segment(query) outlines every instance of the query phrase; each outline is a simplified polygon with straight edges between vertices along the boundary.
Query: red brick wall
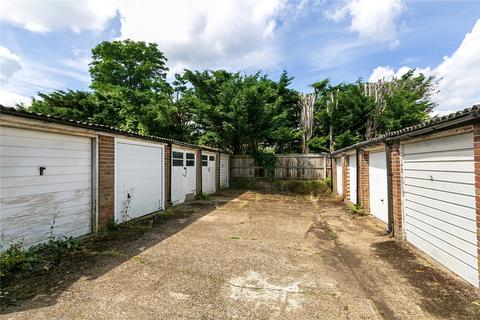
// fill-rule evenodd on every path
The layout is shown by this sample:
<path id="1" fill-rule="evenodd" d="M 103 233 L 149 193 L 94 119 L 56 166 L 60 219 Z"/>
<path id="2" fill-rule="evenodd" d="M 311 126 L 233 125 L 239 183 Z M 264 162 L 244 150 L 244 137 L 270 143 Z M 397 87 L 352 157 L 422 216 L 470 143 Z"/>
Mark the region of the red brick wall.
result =
<path id="1" fill-rule="evenodd" d="M 115 167 L 114 169 L 115 161 L 115 144 L 114 137 L 98 135 L 98 140 L 98 214 L 98 228 L 102 229 L 106 227 L 110 221 L 114 220 L 114 177 Z"/>
<path id="2" fill-rule="evenodd" d="M 171 196 L 170 198 L 171 190 L 170 181 L 171 173 L 170 175 L 171 169 L 171 146 L 172 145 L 169 144 L 165 145 L 164 154 L 164 184 L 165 204 L 165 208 L 171 205 Z"/>
<path id="3" fill-rule="evenodd" d="M 360 203 L 366 213 L 369 213 L 370 208 L 369 207 L 369 153 L 362 149 L 359 153 L 359 197 Z"/>
<path id="4" fill-rule="evenodd" d="M 394 236 L 401 238 L 402 236 L 402 206 L 401 202 L 402 198 L 401 189 L 401 180 L 400 157 L 400 146 L 399 142 L 396 142 L 391 145 L 390 150 L 390 165 L 392 173 L 391 180 L 392 203 L 393 223 L 394 227 L 393 232 Z"/>
<path id="5" fill-rule="evenodd" d="M 477 232 L 477 239 L 478 261 L 479 271 L 480 269 L 480 124 L 474 124 L 473 128 L 474 134 L 474 159 L 475 179 L 476 201 L 476 210 Z M 480 274 L 479 277 L 480 279 Z"/>
<path id="6" fill-rule="evenodd" d="M 343 185 L 342 185 L 344 201 L 348 203 L 350 199 L 349 194 L 350 189 L 349 186 L 349 157 L 348 155 L 344 155 L 343 160 L 342 170 L 343 176 L 343 181 L 342 179 Z"/>

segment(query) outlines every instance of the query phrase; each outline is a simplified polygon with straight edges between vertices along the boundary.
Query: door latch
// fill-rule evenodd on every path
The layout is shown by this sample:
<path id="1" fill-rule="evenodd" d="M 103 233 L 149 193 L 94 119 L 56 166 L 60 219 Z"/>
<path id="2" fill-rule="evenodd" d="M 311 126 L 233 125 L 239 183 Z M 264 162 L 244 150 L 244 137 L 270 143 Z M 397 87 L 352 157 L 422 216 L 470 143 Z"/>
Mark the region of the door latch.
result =
<path id="1" fill-rule="evenodd" d="M 39 175 L 42 176 L 44 175 L 44 171 L 46 170 L 46 167 L 41 166 L 40 168 L 39 166 Z"/>

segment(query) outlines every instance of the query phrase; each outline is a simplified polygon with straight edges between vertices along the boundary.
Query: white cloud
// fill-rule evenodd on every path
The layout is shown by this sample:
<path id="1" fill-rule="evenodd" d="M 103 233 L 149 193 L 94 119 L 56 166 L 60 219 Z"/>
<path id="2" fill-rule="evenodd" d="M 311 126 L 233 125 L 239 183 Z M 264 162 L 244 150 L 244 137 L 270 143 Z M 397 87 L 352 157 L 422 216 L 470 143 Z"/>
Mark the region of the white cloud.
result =
<path id="1" fill-rule="evenodd" d="M 32 99 L 28 97 L 11 91 L 0 88 L 0 104 L 1 104 L 5 106 L 12 107 L 18 104 L 30 104 L 31 100 Z"/>
<path id="2" fill-rule="evenodd" d="M 347 16 L 351 16 L 350 31 L 358 33 L 360 39 L 371 41 L 388 41 L 392 46 L 396 46 L 400 43 L 397 38 L 397 31 L 396 21 L 398 17 L 404 10 L 404 5 L 402 0 L 350 0 L 342 6 L 331 12 L 325 12 L 327 18 L 337 22 L 344 20 Z"/>
<path id="3" fill-rule="evenodd" d="M 105 25 L 116 13 L 116 1 L 92 0 L 60 1 L 13 0 L 2 0 L 0 7 L 0 19 L 22 27 L 33 32 L 47 32 L 60 29 L 68 29 L 77 32 L 84 30 L 103 30 Z"/>
<path id="4" fill-rule="evenodd" d="M 438 104 L 437 114 L 443 114 L 447 111 L 459 110 L 480 102 L 480 18 L 475 24 L 471 32 L 466 34 L 464 39 L 457 50 L 450 56 L 445 57 L 441 63 L 432 70 L 430 67 L 422 69 L 417 67 L 417 72 L 422 72 L 426 75 L 434 75 L 439 81 L 438 88 L 439 92 L 434 94 L 433 98 Z M 369 81 L 375 81 L 382 78 L 389 79 L 394 76 L 400 76 L 411 68 L 405 66 L 396 71 L 389 67 L 383 67 L 381 66 L 374 69 L 370 77 Z"/>
<path id="5" fill-rule="evenodd" d="M 158 43 L 160 50 L 164 51 L 168 59 L 176 65 L 197 68 L 211 68 L 228 67 L 246 69 L 250 67 L 259 68 L 268 68 L 275 64 L 276 56 L 273 52 L 274 40 L 274 31 L 277 26 L 276 19 L 285 5 L 284 0 L 268 0 L 256 1 L 252 0 L 222 1 L 211 0 L 207 1 L 185 0 L 172 2 L 160 1 L 123 1 L 119 8 L 121 23 L 121 37 Z M 233 62 L 242 62 L 241 66 Z"/>
<path id="6" fill-rule="evenodd" d="M 7 48 L 0 46 L 0 84 L 5 83 L 15 72 L 19 71 L 22 67 L 20 62 L 20 58 L 15 54 L 13 53 Z"/>
<path id="7" fill-rule="evenodd" d="M 391 81 L 392 79 L 401 77 L 409 71 L 414 68 L 404 66 L 395 71 L 394 69 L 388 66 L 387 67 L 379 66 L 374 69 L 371 75 L 368 80 L 370 82 L 375 82 L 379 80 Z M 414 74 L 417 75 L 422 74 L 426 76 L 430 76 L 435 75 L 433 71 L 428 67 L 426 68 L 415 68 Z"/>

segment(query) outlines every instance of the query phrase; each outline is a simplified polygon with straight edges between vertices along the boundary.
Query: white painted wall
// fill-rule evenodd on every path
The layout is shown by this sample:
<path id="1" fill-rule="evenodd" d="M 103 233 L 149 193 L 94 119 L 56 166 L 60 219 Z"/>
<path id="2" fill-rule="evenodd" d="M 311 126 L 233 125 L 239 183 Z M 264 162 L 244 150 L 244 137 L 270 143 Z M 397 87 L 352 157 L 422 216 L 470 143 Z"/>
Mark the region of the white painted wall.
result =
<path id="1" fill-rule="evenodd" d="M 172 157 L 171 161 L 172 165 L 171 197 L 172 204 L 174 205 L 184 203 L 188 194 L 195 195 L 196 193 L 196 151 L 193 149 L 176 147 L 172 147 Z M 181 158 L 175 157 L 175 153 L 181 156 Z M 188 158 L 192 155 L 193 153 L 193 158 Z"/>
<path id="2" fill-rule="evenodd" d="M 343 195 L 343 166 L 343 159 L 342 157 L 338 157 L 337 159 L 336 157 L 336 178 L 337 182 L 336 184 L 337 192 L 339 195 Z"/>
<path id="3" fill-rule="evenodd" d="M 91 232 L 91 197 L 92 171 L 91 138 L 16 128 L 0 127 L 0 176 L 1 180 L 0 205 L 0 228 L 2 249 L 6 249 L 14 242 L 22 242 L 25 247 L 47 241 L 50 236 L 58 239 L 64 237 L 77 237 Z M 40 167 L 45 167 L 44 175 L 40 175 Z"/>
<path id="4" fill-rule="evenodd" d="M 164 193 L 163 189 L 164 183 L 164 146 L 160 144 L 141 142 L 135 140 L 115 139 L 116 144 L 115 149 L 115 222 L 124 222 L 159 210 L 164 209 Z"/>
<path id="5" fill-rule="evenodd" d="M 478 264 L 475 199 L 475 181 L 474 166 L 473 133 L 464 134 L 409 144 L 405 144 L 403 148 L 403 181 L 405 228 L 405 236 L 407 240 L 475 286 L 479 287 L 478 276 Z"/>
<path id="6" fill-rule="evenodd" d="M 357 204 L 357 158 L 355 154 L 353 154 L 349 156 L 349 179 L 350 183 L 349 187 L 350 197 L 350 202 L 354 204 Z"/>
<path id="7" fill-rule="evenodd" d="M 217 154 L 212 152 L 208 152 L 202 151 L 202 157 L 201 161 L 202 169 L 202 192 L 208 194 L 213 194 L 216 190 L 216 174 L 215 165 L 217 158 Z"/>
<path id="8" fill-rule="evenodd" d="M 370 213 L 382 221 L 388 224 L 388 192 L 387 181 L 386 158 L 386 154 L 384 150 L 379 152 L 373 152 L 369 153 L 369 185 Z"/>
<path id="9" fill-rule="evenodd" d="M 229 186 L 229 171 L 230 155 L 221 153 L 220 158 L 220 187 L 221 189 L 228 188 Z"/>

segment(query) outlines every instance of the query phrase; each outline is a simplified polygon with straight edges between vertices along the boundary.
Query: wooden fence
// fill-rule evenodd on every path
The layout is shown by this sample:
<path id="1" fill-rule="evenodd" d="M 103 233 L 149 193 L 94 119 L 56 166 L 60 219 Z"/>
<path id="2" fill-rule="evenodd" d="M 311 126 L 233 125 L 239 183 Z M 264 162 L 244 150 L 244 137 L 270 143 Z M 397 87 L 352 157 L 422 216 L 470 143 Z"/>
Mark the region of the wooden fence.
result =
<path id="1" fill-rule="evenodd" d="M 331 160 L 329 154 L 289 154 L 285 155 L 277 155 L 277 161 L 275 171 L 275 178 L 286 179 L 323 179 L 331 176 Z M 262 167 L 255 165 L 255 161 L 253 157 L 246 155 L 235 155 L 231 157 L 231 178 L 242 177 L 266 177 L 266 170 Z"/>

